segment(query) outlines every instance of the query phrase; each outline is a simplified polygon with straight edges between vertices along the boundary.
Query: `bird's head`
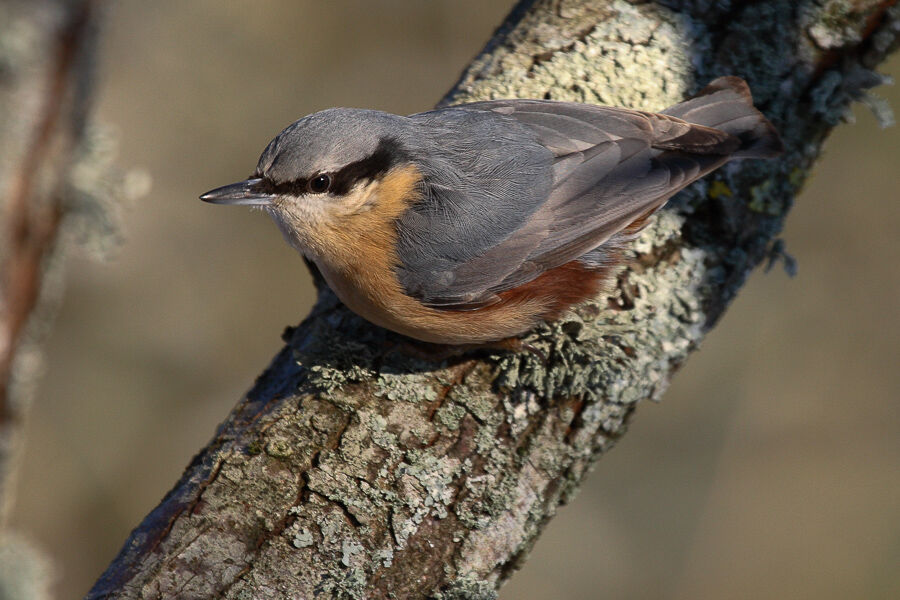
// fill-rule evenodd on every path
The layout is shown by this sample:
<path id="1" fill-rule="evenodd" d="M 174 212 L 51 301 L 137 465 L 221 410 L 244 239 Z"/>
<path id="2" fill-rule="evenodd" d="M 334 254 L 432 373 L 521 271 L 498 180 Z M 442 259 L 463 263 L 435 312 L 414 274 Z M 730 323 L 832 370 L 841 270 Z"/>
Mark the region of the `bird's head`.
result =
<path id="1" fill-rule="evenodd" d="M 272 140 L 263 152 L 252 176 L 246 180 L 209 191 L 200 197 L 205 202 L 260 207 L 268 211 L 279 226 L 288 242 L 303 253 L 315 258 L 323 236 L 366 227 L 367 219 L 377 212 L 380 195 L 376 193 L 387 174 L 412 166 L 410 155 L 399 139 L 410 125 L 407 118 L 371 110 L 336 108 L 314 113 L 293 123 Z"/>

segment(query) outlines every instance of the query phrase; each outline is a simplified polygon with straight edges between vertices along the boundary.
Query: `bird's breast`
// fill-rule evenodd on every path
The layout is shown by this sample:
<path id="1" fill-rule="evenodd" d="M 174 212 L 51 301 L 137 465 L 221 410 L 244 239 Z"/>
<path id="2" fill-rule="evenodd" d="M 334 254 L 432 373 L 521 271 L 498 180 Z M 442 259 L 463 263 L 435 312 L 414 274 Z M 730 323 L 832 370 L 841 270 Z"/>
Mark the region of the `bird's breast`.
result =
<path id="1" fill-rule="evenodd" d="M 365 211 L 343 215 L 340 219 L 320 222 L 310 233 L 315 250 L 310 255 L 331 288 L 346 306 L 374 324 L 422 341 L 445 344 L 466 344 L 488 342 L 517 335 L 535 325 L 546 308 L 546 302 L 533 298 L 517 299 L 476 310 L 464 312 L 429 308 L 407 294 L 397 277 L 396 268 L 398 264 L 396 221 L 416 201 L 421 175 L 413 166 L 393 169 L 366 192 L 374 199 L 367 203 Z"/>
<path id="2" fill-rule="evenodd" d="M 404 292 L 392 270 L 367 268 L 363 270 L 338 271 L 327 263 L 316 263 L 330 287 L 347 307 L 374 324 L 418 340 L 441 344 L 478 344 L 516 336 L 531 328 L 540 321 L 540 316 L 547 308 L 547 304 L 538 298 L 518 299 L 470 311 L 441 310 L 427 307 Z"/>

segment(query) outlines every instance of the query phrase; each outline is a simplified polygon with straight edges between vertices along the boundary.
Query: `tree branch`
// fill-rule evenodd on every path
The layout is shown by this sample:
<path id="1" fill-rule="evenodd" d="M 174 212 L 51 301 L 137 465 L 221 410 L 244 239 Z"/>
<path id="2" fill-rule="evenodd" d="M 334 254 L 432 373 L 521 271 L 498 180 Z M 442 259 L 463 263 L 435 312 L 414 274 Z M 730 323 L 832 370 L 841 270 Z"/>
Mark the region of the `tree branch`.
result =
<path id="1" fill-rule="evenodd" d="M 735 163 L 685 191 L 658 215 L 634 246 L 634 256 L 610 293 L 533 332 L 526 341 L 546 355 L 475 353 L 437 363 L 411 357 L 400 337 L 373 327 L 344 308 L 325 287 L 309 318 L 284 334 L 286 345 L 162 502 L 133 533 L 88 598 L 248 598 L 489 598 L 525 557 L 544 524 L 575 491 L 594 460 L 621 436 L 639 400 L 660 397 L 671 375 L 717 321 L 753 267 L 779 251 L 774 239 L 828 132 L 840 121 L 850 103 L 882 80 L 871 69 L 897 45 L 900 14 L 894 0 L 758 1 L 660 0 L 656 2 L 533 0 L 519 3 L 480 56 L 476 58 L 442 104 L 499 97 L 544 97 L 658 110 L 679 101 L 717 75 L 734 74 L 747 78 L 760 106 L 782 132 L 789 151 L 780 161 Z"/>
<path id="2" fill-rule="evenodd" d="M 86 118 L 92 97 L 91 80 L 98 13 L 95 0 L 81 0 L 76 2 L 36 2 L 26 5 L 12 3 L 2 6 L 5 23 L 0 34 L 14 49 L 21 42 L 20 52 L 0 53 L 0 112 L 7 121 L 1 124 L 5 137 L 0 145 L 12 166 L 0 175 L 4 195 L 0 223 L 3 234 L 0 244 L 0 386 L 0 495 L 6 507 L 9 503 L 9 477 L 17 450 L 24 400 L 17 392 L 24 377 L 17 370 L 17 365 L 30 341 L 29 329 L 40 307 L 47 264 L 55 252 L 73 168 L 78 163 L 76 149 L 84 143 Z"/>

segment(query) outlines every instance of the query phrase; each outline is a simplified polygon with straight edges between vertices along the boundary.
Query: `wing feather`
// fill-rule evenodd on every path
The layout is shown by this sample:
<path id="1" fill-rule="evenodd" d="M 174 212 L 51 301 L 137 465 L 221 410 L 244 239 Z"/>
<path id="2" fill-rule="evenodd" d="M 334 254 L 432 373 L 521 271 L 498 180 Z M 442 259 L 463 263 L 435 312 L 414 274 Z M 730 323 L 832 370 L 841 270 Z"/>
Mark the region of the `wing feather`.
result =
<path id="1" fill-rule="evenodd" d="M 501 130 L 506 137 L 483 151 L 471 143 L 456 179 L 434 168 L 426 174 L 425 201 L 400 220 L 400 254 L 404 259 L 397 272 L 407 291 L 429 306 L 457 309 L 477 308 L 498 300 L 497 294 L 532 280 L 545 271 L 566 263 L 591 251 L 659 208 L 670 196 L 700 176 L 722 164 L 741 144 L 735 136 L 672 116 L 581 104 L 531 100 L 505 100 L 474 103 L 412 116 L 433 128 L 439 125 L 434 155 L 439 168 L 451 170 L 460 163 L 460 146 L 453 139 L 498 140 Z M 511 157 L 525 153 L 527 160 L 513 161 Z M 724 108 L 718 112 L 725 119 L 732 117 Z M 437 242 L 425 238 L 437 234 Z"/>

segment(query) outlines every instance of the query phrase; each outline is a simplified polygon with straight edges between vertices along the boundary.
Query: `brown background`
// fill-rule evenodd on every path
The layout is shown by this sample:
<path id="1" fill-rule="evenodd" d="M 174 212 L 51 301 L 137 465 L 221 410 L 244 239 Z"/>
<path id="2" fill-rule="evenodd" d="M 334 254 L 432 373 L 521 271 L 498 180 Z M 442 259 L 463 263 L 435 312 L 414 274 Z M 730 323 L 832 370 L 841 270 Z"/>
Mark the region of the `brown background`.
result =
<path id="1" fill-rule="evenodd" d="M 122 164 L 147 170 L 155 181 L 151 194 L 128 207 L 123 216 L 125 240 L 112 262 L 99 263 L 77 255 L 69 262 L 67 298 L 47 348 L 45 381 L 28 423 L 28 441 L 13 524 L 31 535 L 56 561 L 59 598 L 80 597 L 117 551 L 131 528 L 155 505 L 277 349 L 282 328 L 303 318 L 313 299 L 307 271 L 263 214 L 199 203 L 197 194 L 248 175 L 266 142 L 293 119 L 327 106 L 364 106 L 405 114 L 428 108 L 446 91 L 509 8 L 510 0 L 338 2 L 271 0 L 237 3 L 126 0 L 112 12 L 104 52 L 98 115 L 119 132 Z M 642 406 L 628 436 L 597 466 L 578 498 L 551 523 L 522 571 L 503 589 L 501 599 L 900 598 L 900 377 L 898 354 L 900 130 L 879 131 L 867 111 L 858 106 L 859 124 L 839 128 L 789 219 L 783 238 L 799 263 L 799 276 L 790 280 L 780 268 L 755 275 L 722 322 L 675 380 L 662 405 Z M 900 108 L 897 88 L 878 90 Z M 897 58 L 884 71 L 900 76 Z"/>

